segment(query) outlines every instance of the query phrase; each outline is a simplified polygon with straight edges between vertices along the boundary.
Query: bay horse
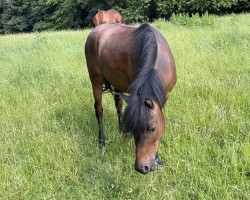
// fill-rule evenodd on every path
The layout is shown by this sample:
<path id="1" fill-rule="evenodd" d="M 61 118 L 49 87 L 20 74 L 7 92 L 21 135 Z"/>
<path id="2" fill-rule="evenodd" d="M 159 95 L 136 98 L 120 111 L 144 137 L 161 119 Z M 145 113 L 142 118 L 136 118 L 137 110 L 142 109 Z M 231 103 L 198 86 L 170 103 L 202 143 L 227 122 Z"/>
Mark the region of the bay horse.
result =
<path id="1" fill-rule="evenodd" d="M 121 14 L 116 10 L 112 8 L 106 11 L 97 9 L 93 9 L 89 11 L 88 15 L 85 19 L 85 23 L 87 23 L 91 22 L 94 28 L 95 27 L 101 24 L 108 23 L 118 23 L 125 24 L 125 21 Z"/>
<path id="2" fill-rule="evenodd" d="M 156 169 L 158 167 L 162 166 L 158 153 L 158 149 L 160 142 L 165 130 L 165 119 L 162 111 L 163 107 L 167 100 L 170 92 L 176 83 L 176 69 L 174 59 L 169 46 L 161 33 L 148 24 L 143 24 L 137 28 L 127 26 L 120 24 L 102 24 L 94 29 L 88 36 L 85 46 L 85 53 L 88 71 L 93 91 L 95 112 L 99 127 L 99 146 L 102 148 L 105 144 L 105 138 L 102 119 L 103 111 L 102 103 L 103 85 L 110 89 L 114 88 L 114 98 L 121 130 L 125 135 L 134 137 L 136 152 L 135 169 L 139 172 L 145 174 Z M 123 100 L 120 98 L 122 92 L 126 98 L 127 106 L 122 116 L 122 108 Z"/>

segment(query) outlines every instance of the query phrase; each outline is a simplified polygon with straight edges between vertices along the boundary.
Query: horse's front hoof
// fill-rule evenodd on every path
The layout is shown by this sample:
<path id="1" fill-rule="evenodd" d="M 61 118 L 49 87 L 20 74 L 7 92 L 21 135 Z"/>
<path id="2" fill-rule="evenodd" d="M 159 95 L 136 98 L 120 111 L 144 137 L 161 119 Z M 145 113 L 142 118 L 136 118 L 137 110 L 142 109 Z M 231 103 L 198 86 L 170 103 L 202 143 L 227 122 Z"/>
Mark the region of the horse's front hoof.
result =
<path id="1" fill-rule="evenodd" d="M 99 140 L 99 148 L 102 149 L 105 147 L 105 141 L 103 140 Z"/>

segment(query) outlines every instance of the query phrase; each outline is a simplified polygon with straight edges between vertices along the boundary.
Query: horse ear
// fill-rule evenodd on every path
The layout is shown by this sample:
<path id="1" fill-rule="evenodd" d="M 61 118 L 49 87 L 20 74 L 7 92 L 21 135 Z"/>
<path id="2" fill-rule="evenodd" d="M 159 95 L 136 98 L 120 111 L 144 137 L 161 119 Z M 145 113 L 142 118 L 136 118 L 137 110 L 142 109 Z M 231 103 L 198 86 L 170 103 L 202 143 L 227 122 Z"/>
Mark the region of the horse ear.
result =
<path id="1" fill-rule="evenodd" d="M 145 105 L 151 109 L 154 107 L 154 104 L 152 100 L 147 98 L 145 100 Z"/>

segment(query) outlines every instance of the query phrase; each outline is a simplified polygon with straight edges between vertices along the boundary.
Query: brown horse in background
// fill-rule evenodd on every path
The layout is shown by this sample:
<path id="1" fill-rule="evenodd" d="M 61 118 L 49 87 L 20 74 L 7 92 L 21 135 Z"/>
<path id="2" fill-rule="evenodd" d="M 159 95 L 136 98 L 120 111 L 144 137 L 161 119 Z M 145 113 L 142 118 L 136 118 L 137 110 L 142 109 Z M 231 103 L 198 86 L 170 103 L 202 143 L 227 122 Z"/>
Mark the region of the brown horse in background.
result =
<path id="1" fill-rule="evenodd" d="M 88 36 L 85 46 L 85 53 L 89 75 L 92 84 L 94 99 L 95 101 L 94 106 L 99 128 L 99 144 L 102 148 L 105 144 L 105 138 L 102 117 L 103 111 L 102 102 L 103 84 L 110 89 L 114 88 L 114 92 L 115 103 L 122 132 L 127 135 L 133 135 L 136 147 L 136 154 L 135 169 L 139 172 L 145 174 L 156 169 L 157 164 L 162 165 L 158 155 L 158 148 L 165 129 L 165 119 L 162 111 L 163 107 L 167 100 L 170 92 L 176 83 L 176 69 L 174 59 L 169 46 L 161 33 L 148 24 L 144 24 L 137 28 L 126 26 L 119 24 L 102 24 L 95 28 Z M 122 101 L 120 92 L 124 92 L 129 94 L 126 99 L 127 106 L 122 116 Z"/>
<path id="2" fill-rule="evenodd" d="M 101 24 L 108 23 L 118 23 L 125 24 L 125 20 L 124 19 L 120 13 L 114 9 L 110 9 L 106 11 L 97 9 L 93 9 L 89 11 L 88 15 L 85 19 L 85 23 L 87 23 L 91 22 L 91 24 L 95 27 Z"/>

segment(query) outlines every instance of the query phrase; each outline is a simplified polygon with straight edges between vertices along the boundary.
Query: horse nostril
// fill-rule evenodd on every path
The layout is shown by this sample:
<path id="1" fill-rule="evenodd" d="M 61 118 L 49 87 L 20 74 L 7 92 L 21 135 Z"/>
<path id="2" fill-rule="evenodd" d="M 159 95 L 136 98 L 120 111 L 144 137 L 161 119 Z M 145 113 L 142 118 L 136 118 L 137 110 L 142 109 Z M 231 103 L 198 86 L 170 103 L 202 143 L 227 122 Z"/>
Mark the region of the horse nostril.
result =
<path id="1" fill-rule="evenodd" d="M 150 166 L 146 165 L 145 166 L 141 165 L 140 164 L 135 162 L 135 170 L 140 173 L 142 174 L 146 174 L 150 172 L 151 170 Z"/>
<path id="2" fill-rule="evenodd" d="M 150 172 L 150 168 L 147 166 L 143 166 L 145 167 L 142 167 L 141 172 L 144 174 L 148 174 L 146 173 Z"/>

